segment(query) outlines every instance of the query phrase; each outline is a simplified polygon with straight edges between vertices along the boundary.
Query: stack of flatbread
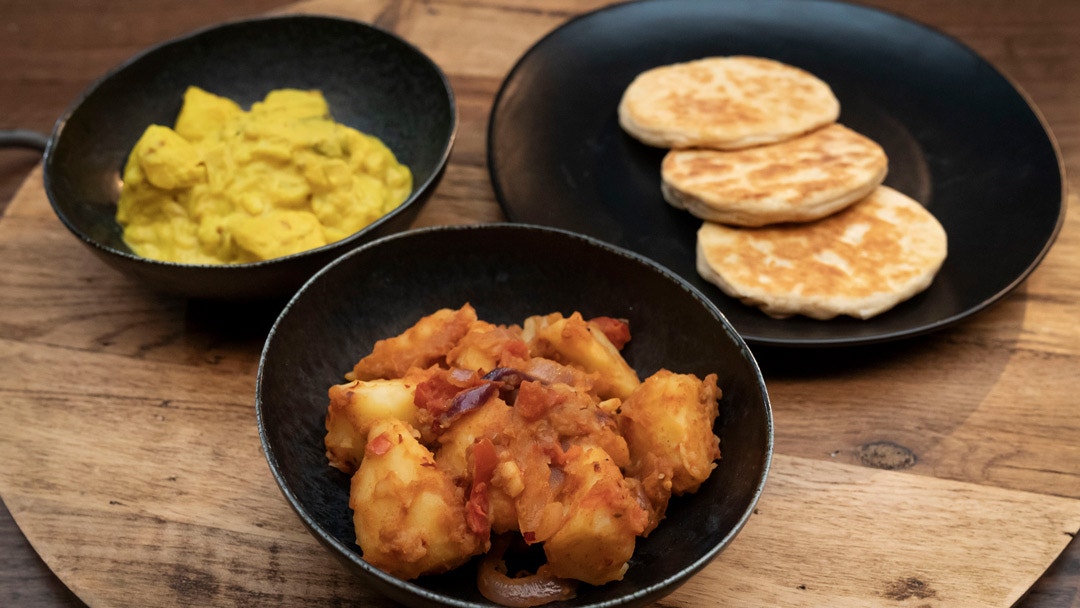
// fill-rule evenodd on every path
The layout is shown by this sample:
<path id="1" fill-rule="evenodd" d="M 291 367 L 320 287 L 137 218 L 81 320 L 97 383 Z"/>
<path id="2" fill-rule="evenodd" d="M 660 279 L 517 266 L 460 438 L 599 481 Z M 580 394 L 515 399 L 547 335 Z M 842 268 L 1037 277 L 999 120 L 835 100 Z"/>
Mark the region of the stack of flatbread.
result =
<path id="1" fill-rule="evenodd" d="M 729 295 L 779 318 L 799 314 L 822 320 L 845 314 L 866 320 L 927 289 L 946 257 L 947 241 L 943 227 L 924 207 L 902 193 L 883 185 L 889 161 L 879 144 L 837 122 L 841 106 L 829 86 L 813 74 L 781 62 L 758 57 L 734 56 L 709 58 L 654 68 L 638 75 L 624 92 L 618 110 L 621 127 L 646 145 L 670 149 L 661 164 L 661 191 L 666 202 L 705 221 L 697 235 L 697 272 Z"/>

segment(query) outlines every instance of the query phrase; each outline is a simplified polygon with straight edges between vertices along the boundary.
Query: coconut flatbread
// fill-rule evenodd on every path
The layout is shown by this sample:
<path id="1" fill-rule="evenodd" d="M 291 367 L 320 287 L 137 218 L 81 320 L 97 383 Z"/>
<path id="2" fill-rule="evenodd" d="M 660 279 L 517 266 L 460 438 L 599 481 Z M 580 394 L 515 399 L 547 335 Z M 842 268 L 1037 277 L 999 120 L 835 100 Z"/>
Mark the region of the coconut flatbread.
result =
<path id="1" fill-rule="evenodd" d="M 948 253 L 946 233 L 938 221 L 921 204 L 886 186 L 879 186 L 870 196 L 837 213 L 815 222 L 748 228 L 705 222 L 697 234 L 697 269 L 703 278 L 719 286 L 722 291 L 777 318 L 799 314 L 822 320 L 845 315 L 867 320 L 928 288 Z"/>
<path id="2" fill-rule="evenodd" d="M 697 149 L 672 150 L 664 157 L 661 167 L 661 190 L 666 201 L 676 208 L 684 209 L 704 220 L 742 226 L 759 226 L 783 222 L 805 222 L 825 217 L 869 195 L 886 178 L 888 159 L 882 147 L 872 140 L 838 123 L 833 123 L 796 138 L 773 144 L 732 151 Z"/>
<path id="3" fill-rule="evenodd" d="M 839 102 L 827 84 L 809 72 L 775 60 L 745 56 L 707 58 L 653 68 L 638 75 L 625 90 L 618 106 L 619 121 L 624 130 L 642 142 L 652 146 L 669 148 L 702 147 L 721 149 L 735 149 L 785 140 L 835 121 L 839 114 Z"/>

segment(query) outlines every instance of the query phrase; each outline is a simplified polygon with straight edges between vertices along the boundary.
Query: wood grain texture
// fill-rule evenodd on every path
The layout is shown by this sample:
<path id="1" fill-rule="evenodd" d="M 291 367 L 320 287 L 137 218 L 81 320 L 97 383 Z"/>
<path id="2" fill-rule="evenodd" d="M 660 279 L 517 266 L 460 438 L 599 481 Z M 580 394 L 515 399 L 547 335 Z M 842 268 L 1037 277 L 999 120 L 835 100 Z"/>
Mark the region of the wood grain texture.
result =
<path id="1" fill-rule="evenodd" d="M 1038 270 L 1011 296 L 953 329 L 894 344 L 826 351 L 756 350 L 775 406 L 777 459 L 764 498 L 745 530 L 721 557 L 660 606 L 750 605 L 1080 607 L 1080 420 L 1075 407 L 1080 381 L 1080 231 L 1075 177 L 1080 169 L 1080 5 L 1067 0 L 870 0 L 863 3 L 911 17 L 957 37 L 989 60 L 1034 99 L 1057 139 L 1070 179 L 1069 213 L 1058 241 Z M 305 532 L 274 486 L 258 444 L 252 403 L 258 352 L 276 309 L 231 311 L 150 294 L 101 264 L 65 231 L 47 206 L 35 155 L 0 150 L 0 200 L 11 200 L 0 226 L 0 421 L 0 496 L 43 561 L 37 560 L 10 521 L 0 520 L 0 605 L 180 606 L 389 604 L 366 591 Z M 419 226 L 502 220 L 486 173 L 485 136 L 491 101 L 505 73 L 532 43 L 573 15 L 605 2 L 510 0 L 315 1 L 287 9 L 349 15 L 396 31 L 431 55 L 447 72 L 459 101 L 459 134 L 445 178 L 415 224 Z M 282 9 L 280 2 L 24 3 L 0 0 L 8 35 L 0 37 L 0 56 L 11 66 L 0 75 L 0 127 L 48 128 L 76 94 L 103 70 L 146 46 L 215 20 Z"/>
<path id="2" fill-rule="evenodd" d="M 225 605 L 253 598 L 270 605 L 327 605 L 347 597 L 382 606 L 381 598 L 370 596 L 307 534 L 279 495 L 260 452 L 249 397 L 254 375 L 200 365 L 76 351 L 62 346 L 9 347 L 0 361 L 14 376 L 42 389 L 19 391 L 5 384 L 7 425 L 0 432 L 0 456 L 19 474 L 3 478 L 3 495 L 46 562 L 90 605 Z M 679 606 L 700 605 L 700 598 L 725 597 L 735 605 L 862 605 L 916 588 L 931 605 L 1011 605 L 1052 561 L 1080 526 L 1080 503 L 1074 500 L 789 456 L 777 456 L 766 495 L 747 528 L 727 552 L 664 604 Z M 79 384 L 51 386 L 52 370 L 62 369 Z M 168 326 L 186 322 L 179 314 L 164 314 L 157 321 Z M 124 367 L 121 383 L 114 369 Z"/>
<path id="3" fill-rule="evenodd" d="M 879 606 L 916 597 L 928 606 L 1012 606 L 1034 581 L 1016 575 L 1027 566 L 1031 569 L 1066 545 L 1077 525 L 1076 501 L 1033 494 L 781 455 L 776 459 L 772 477 L 756 513 L 737 540 L 702 576 L 704 584 L 689 586 L 686 593 L 708 589 L 734 606 Z M 992 558 L 1006 546 L 1018 549 L 1003 560 Z M 682 605 L 703 605 L 687 600 Z"/>

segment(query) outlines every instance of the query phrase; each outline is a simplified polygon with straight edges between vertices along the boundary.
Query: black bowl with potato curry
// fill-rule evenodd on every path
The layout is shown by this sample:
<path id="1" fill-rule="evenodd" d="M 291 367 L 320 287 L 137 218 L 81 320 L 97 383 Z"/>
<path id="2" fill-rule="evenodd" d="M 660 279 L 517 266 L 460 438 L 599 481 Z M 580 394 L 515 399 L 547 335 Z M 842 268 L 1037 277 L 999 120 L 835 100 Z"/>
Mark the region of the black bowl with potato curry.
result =
<path id="1" fill-rule="evenodd" d="M 693 578 L 732 542 L 752 514 L 767 477 L 773 444 L 771 408 L 761 373 L 749 349 L 715 306 L 685 281 L 650 260 L 583 235 L 520 223 L 419 228 L 376 241 L 346 254 L 317 273 L 286 306 L 268 336 L 260 362 L 255 402 L 260 435 L 271 472 L 299 519 L 320 542 L 368 586 L 409 607 L 489 608 L 509 598 L 567 608 L 628 608 L 649 605 Z"/>

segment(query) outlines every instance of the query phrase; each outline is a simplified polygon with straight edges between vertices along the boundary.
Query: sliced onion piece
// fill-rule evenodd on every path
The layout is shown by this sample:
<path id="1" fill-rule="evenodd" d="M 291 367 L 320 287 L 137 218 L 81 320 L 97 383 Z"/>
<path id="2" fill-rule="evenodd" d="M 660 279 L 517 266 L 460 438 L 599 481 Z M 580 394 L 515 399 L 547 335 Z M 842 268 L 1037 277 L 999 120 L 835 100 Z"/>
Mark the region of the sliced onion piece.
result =
<path id="1" fill-rule="evenodd" d="M 576 585 L 574 581 L 557 577 L 552 574 L 546 564 L 540 566 L 535 573 L 512 577 L 507 574 L 507 567 L 504 557 L 512 539 L 511 535 L 502 535 L 494 541 L 491 549 L 479 565 L 477 582 L 479 590 L 483 596 L 495 603 L 512 608 L 526 608 L 543 605 L 551 602 L 572 599 L 576 594 Z"/>
<path id="2" fill-rule="evenodd" d="M 438 423 L 441 428 L 448 428 L 452 422 L 462 415 L 479 407 L 498 392 L 498 387 L 495 383 L 488 382 L 463 390 L 454 396 L 448 409 L 439 416 Z"/>

